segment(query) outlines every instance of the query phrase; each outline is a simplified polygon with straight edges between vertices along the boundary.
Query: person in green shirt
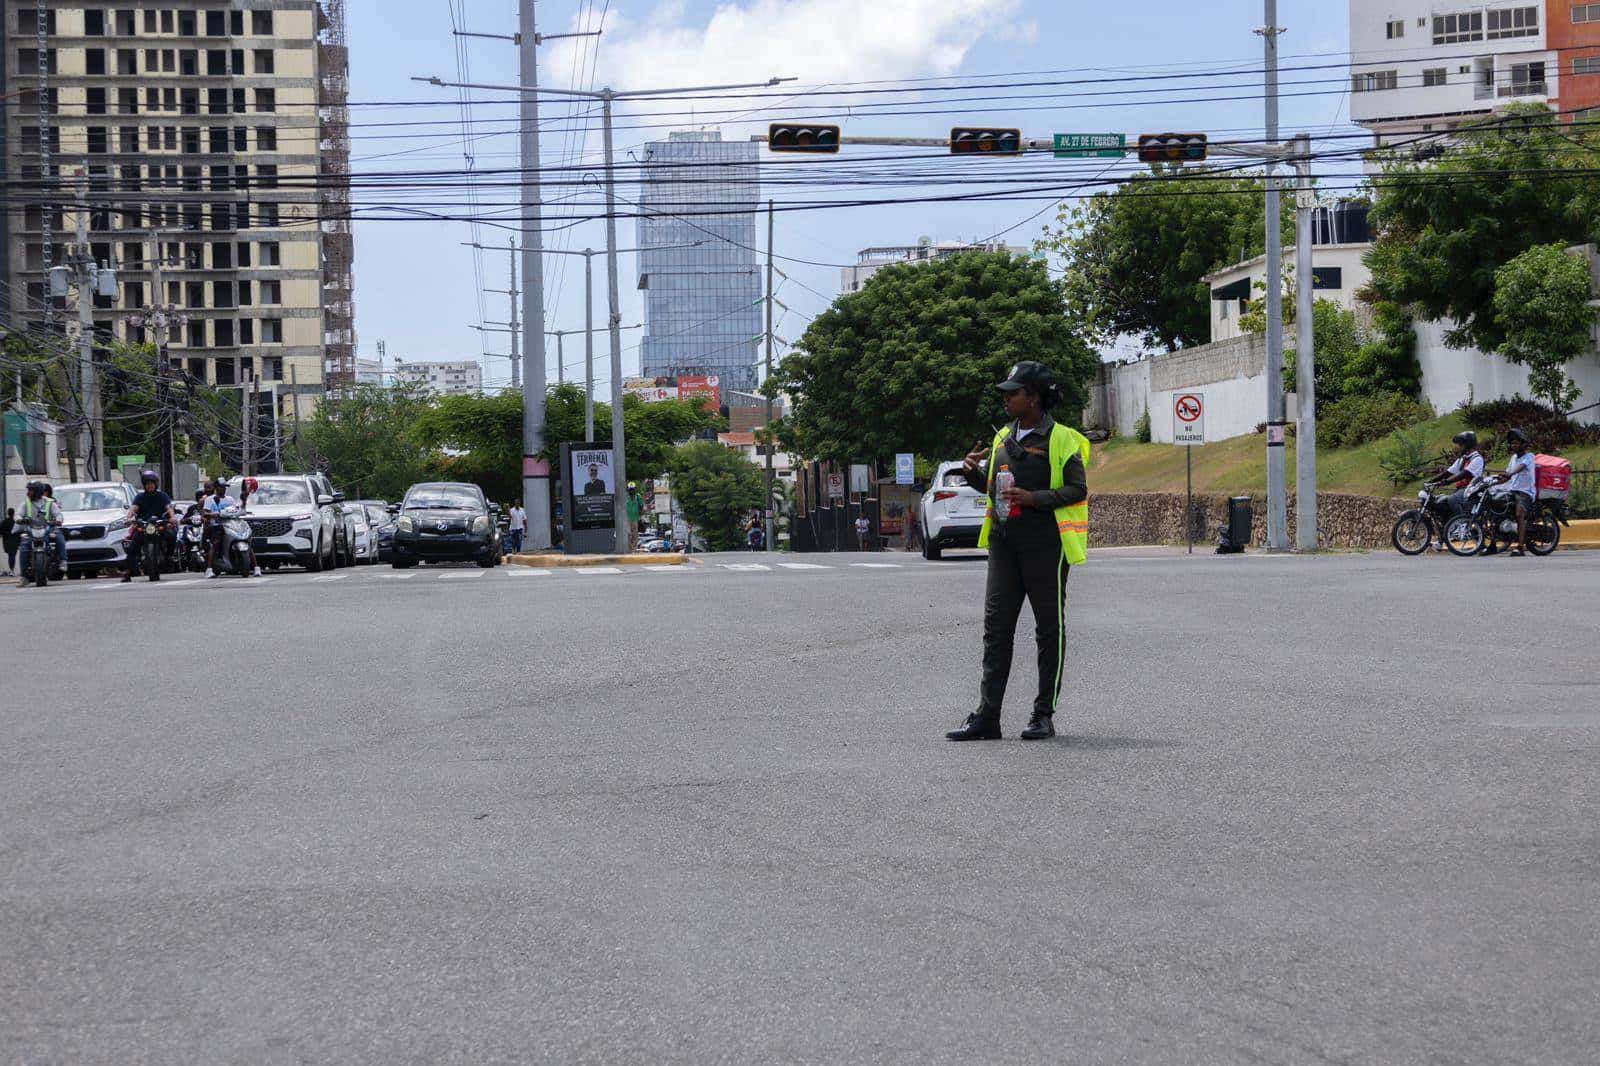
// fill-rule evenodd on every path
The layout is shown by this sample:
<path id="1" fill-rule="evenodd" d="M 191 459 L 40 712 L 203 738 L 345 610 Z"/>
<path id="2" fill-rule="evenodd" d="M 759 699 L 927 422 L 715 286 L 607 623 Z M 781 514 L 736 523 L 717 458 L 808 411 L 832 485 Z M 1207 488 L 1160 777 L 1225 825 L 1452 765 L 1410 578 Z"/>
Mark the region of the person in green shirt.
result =
<path id="1" fill-rule="evenodd" d="M 625 504 L 629 527 L 628 531 L 630 551 L 636 551 L 639 543 L 639 526 L 642 510 L 642 500 L 638 493 L 636 483 L 628 482 Z"/>

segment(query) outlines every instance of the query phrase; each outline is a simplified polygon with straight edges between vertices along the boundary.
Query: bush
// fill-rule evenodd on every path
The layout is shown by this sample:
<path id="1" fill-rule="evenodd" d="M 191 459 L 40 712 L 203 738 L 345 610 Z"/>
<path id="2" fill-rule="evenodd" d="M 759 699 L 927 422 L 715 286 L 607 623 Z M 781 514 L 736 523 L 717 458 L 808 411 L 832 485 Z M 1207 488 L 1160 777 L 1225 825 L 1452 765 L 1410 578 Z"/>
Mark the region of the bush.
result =
<path id="1" fill-rule="evenodd" d="M 1330 447 L 1352 447 L 1377 441 L 1394 432 L 1434 418 L 1433 412 L 1427 404 L 1398 393 L 1391 392 L 1372 395 L 1353 395 L 1318 411 L 1318 438 L 1320 444 Z"/>
<path id="2" fill-rule="evenodd" d="M 1492 432 L 1496 439 L 1504 440 L 1507 429 L 1520 428 L 1532 438 L 1535 451 L 1551 451 L 1565 447 L 1600 443 L 1600 426 L 1579 424 L 1565 417 L 1548 405 L 1516 395 L 1512 397 L 1477 403 L 1462 403 L 1458 409 L 1467 425 L 1481 433 Z"/>
<path id="3" fill-rule="evenodd" d="M 1145 410 L 1137 421 L 1135 428 L 1135 440 L 1140 443 L 1150 443 L 1152 439 L 1150 415 L 1147 404 Z"/>
<path id="4" fill-rule="evenodd" d="M 1401 307 L 1380 301 L 1373 307 L 1373 327 L 1377 338 L 1362 345 L 1346 359 L 1343 369 L 1343 392 L 1345 396 L 1377 396 L 1392 392 L 1414 398 L 1420 396 L 1421 370 L 1416 354 L 1416 339 L 1411 315 Z"/>
<path id="5" fill-rule="evenodd" d="M 1428 446 L 1425 435 L 1421 430 L 1408 428 L 1394 431 L 1391 442 L 1379 453 L 1378 464 L 1396 490 L 1408 483 L 1419 480 L 1426 474 L 1440 465 L 1439 458 Z"/>

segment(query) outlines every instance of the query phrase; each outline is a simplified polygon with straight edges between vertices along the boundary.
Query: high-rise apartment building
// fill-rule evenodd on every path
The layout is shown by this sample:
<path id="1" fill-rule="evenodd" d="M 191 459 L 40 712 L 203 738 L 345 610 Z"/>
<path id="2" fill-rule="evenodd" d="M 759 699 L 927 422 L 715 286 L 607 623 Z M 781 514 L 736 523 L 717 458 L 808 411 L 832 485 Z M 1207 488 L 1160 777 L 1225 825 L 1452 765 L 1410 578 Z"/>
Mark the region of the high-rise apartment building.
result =
<path id="1" fill-rule="evenodd" d="M 482 367 L 480 363 L 468 360 L 443 362 L 412 362 L 396 361 L 393 376 L 396 384 L 419 386 L 433 395 L 476 395 L 482 391 Z"/>
<path id="2" fill-rule="evenodd" d="M 858 254 L 857 264 L 840 268 L 840 293 L 856 292 L 877 272 L 887 266 L 906 264 L 917 264 L 946 259 L 957 254 L 968 251 L 1007 252 L 1014 256 L 1028 256 L 1033 254 L 1031 249 L 1007 245 L 1002 242 L 973 243 L 950 241 L 935 242 L 932 238 L 922 237 L 916 245 L 882 246 L 863 249 Z"/>
<path id="3" fill-rule="evenodd" d="M 759 185 L 757 144 L 747 141 L 723 141 L 717 132 L 671 132 L 667 141 L 646 144 L 643 156 L 641 214 L 638 225 L 640 287 L 645 291 L 645 336 L 641 344 L 641 365 L 645 377 L 717 376 L 723 389 L 753 391 L 758 383 L 755 365 L 764 328 L 762 298 L 765 284 L 755 235 Z"/>
<path id="4" fill-rule="evenodd" d="M 1537 3 L 1462 4 L 1427 0 L 1349 0 L 1352 83 L 1351 120 L 1373 131 L 1378 145 L 1391 144 L 1423 134 L 1443 132 L 1465 122 L 1477 121 L 1514 100 L 1546 103 L 1569 117 L 1600 105 L 1600 3 L 1576 3 L 1571 0 L 1541 0 Z"/>
<path id="5" fill-rule="evenodd" d="M 96 334 L 138 341 L 152 339 L 134 317 L 152 304 L 172 304 L 183 319 L 168 335 L 171 366 L 215 386 L 259 379 L 289 413 L 290 382 L 300 411 L 309 411 L 323 391 L 353 380 L 352 248 L 348 216 L 347 56 L 341 0 L 49 0 L 3 0 L 3 100 L 7 319 L 11 324 L 58 330 L 76 315 L 46 295 L 46 268 L 61 261 L 83 203 L 92 257 L 119 270 L 120 294 L 95 300 Z M 153 292 L 159 260 L 165 293 Z"/>

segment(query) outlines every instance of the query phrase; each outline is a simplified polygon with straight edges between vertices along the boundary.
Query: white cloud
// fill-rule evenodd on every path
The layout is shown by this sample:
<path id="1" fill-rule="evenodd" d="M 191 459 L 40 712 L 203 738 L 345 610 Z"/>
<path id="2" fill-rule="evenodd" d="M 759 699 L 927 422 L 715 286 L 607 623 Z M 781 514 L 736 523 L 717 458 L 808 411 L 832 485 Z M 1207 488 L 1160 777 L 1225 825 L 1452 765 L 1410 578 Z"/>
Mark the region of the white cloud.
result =
<path id="1" fill-rule="evenodd" d="M 597 83 L 632 89 L 759 81 L 775 75 L 797 77 L 799 85 L 955 74 L 977 40 L 1032 36 L 1033 26 L 1015 19 L 1021 0 L 755 0 L 722 4 L 701 24 L 688 18 L 682 0 L 665 0 L 637 22 L 613 9 L 599 51 Z M 572 42 L 565 41 L 568 50 L 546 49 L 545 58 L 551 72 L 570 71 Z"/>

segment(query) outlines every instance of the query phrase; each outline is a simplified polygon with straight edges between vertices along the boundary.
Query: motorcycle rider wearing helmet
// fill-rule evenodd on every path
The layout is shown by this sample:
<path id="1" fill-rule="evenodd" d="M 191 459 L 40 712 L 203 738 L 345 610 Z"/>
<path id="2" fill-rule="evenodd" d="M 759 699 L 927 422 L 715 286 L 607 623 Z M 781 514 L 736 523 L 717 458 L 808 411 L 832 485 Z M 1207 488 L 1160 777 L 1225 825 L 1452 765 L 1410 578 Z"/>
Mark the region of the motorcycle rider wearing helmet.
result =
<path id="1" fill-rule="evenodd" d="M 1522 430 L 1514 428 L 1507 432 L 1507 439 L 1511 452 L 1511 457 L 1503 474 L 1494 476 L 1494 483 L 1509 483 L 1509 494 L 1515 502 L 1517 511 L 1517 540 L 1509 554 L 1513 556 L 1522 556 L 1525 550 L 1527 521 L 1534 505 L 1536 486 L 1534 457 L 1529 450 L 1529 439 Z"/>
<path id="2" fill-rule="evenodd" d="M 32 481 L 26 485 L 27 497 L 15 522 L 19 528 L 25 528 L 36 518 L 43 518 L 50 530 L 49 535 L 56 545 L 59 564 L 64 567 L 66 562 L 65 536 L 62 527 L 63 518 L 60 506 L 46 491 L 47 487 L 42 481 Z M 30 537 L 21 543 L 19 587 L 31 584 L 30 560 L 33 545 Z"/>
<path id="3" fill-rule="evenodd" d="M 1457 434 L 1453 439 L 1457 452 L 1456 458 L 1449 466 L 1439 469 L 1426 483 L 1429 487 L 1454 481 L 1456 490 L 1442 501 L 1447 519 L 1463 513 L 1467 510 L 1466 489 L 1483 477 L 1485 466 L 1484 459 L 1478 448 L 1476 434 L 1469 430 Z"/>
<path id="4" fill-rule="evenodd" d="M 214 570 L 215 554 L 222 544 L 224 533 L 224 513 L 235 505 L 234 501 L 226 497 L 226 484 L 220 477 L 212 482 L 213 495 L 206 497 L 202 505 L 202 511 L 205 523 L 205 576 L 212 579 L 217 576 Z M 246 540 L 252 577 L 263 576 L 257 561 L 252 544 Z M 249 479 L 241 482 L 241 498 L 237 505 L 242 510 L 247 502 Z"/>
<path id="5" fill-rule="evenodd" d="M 133 524 L 127 544 L 126 567 L 122 582 L 129 582 L 141 556 L 144 539 L 143 522 L 165 520 L 167 525 L 163 535 L 163 547 L 169 559 L 173 552 L 173 532 L 175 517 L 171 497 L 159 489 L 159 476 L 153 469 L 141 471 L 140 480 L 142 491 L 135 496 L 126 516 Z M 158 573 L 150 576 L 153 581 L 161 579 Z"/>

